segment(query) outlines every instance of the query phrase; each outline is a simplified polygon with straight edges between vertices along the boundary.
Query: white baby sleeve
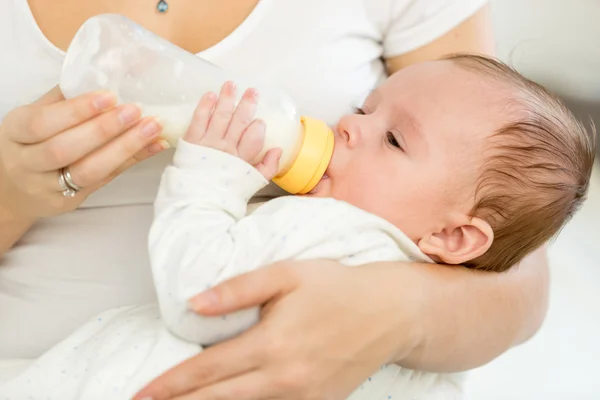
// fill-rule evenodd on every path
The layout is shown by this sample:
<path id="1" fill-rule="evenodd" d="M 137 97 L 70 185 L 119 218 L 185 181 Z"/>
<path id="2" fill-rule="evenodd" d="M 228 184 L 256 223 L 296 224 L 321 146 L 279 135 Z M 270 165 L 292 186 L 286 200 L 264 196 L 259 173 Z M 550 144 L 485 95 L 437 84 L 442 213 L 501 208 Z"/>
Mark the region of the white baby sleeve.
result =
<path id="1" fill-rule="evenodd" d="M 206 289 L 231 277 L 253 269 L 251 265 L 239 256 L 244 246 L 261 246 L 265 240 L 259 227 L 251 232 L 232 232 L 232 228 L 246 213 L 247 202 L 255 193 L 267 184 L 266 179 L 254 168 L 240 159 L 219 151 L 180 141 L 173 162 L 164 172 L 155 205 L 155 217 L 149 236 L 149 250 L 155 284 L 162 316 L 167 327 L 175 334 L 183 339 L 205 345 L 211 344 L 225 337 L 234 335 L 247 328 L 258 319 L 258 309 L 230 315 L 226 318 L 219 317 L 208 318 L 200 317 L 188 309 L 187 303 L 190 298 Z"/>

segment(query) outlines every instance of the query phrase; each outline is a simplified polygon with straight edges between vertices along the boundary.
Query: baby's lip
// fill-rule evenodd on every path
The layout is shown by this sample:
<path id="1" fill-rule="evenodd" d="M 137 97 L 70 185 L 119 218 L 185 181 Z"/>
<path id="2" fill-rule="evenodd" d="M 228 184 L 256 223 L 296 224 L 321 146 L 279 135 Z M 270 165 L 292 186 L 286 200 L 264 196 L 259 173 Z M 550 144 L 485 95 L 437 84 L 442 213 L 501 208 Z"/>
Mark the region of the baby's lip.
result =
<path id="1" fill-rule="evenodd" d="M 314 194 L 317 190 L 320 184 L 323 180 L 329 179 L 328 171 L 326 170 L 321 179 L 313 189 L 306 194 Z"/>
<path id="2" fill-rule="evenodd" d="M 329 168 L 327 168 L 324 173 L 322 177 L 319 182 L 320 183 L 322 181 L 330 178 L 329 173 Z"/>

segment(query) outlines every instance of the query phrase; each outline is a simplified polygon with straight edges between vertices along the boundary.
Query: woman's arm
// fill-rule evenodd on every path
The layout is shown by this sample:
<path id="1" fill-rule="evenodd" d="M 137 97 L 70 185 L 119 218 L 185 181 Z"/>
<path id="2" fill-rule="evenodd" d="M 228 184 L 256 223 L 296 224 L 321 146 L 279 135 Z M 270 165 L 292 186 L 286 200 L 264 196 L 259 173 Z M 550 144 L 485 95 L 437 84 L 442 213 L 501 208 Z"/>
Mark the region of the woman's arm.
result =
<path id="1" fill-rule="evenodd" d="M 2 200 L 0 198 L 0 260 L 6 252 L 14 246 L 14 245 L 25 233 L 33 224 L 35 220 L 22 217 L 17 217 L 4 206 L 1 204 Z"/>
<path id="2" fill-rule="evenodd" d="M 330 398 L 346 398 L 357 386 L 382 365 L 397 360 L 400 364 L 433 371 L 458 371 L 482 365 L 512 345 L 523 341 L 535 330 L 543 316 L 532 318 L 527 315 L 532 309 L 545 309 L 546 268 L 534 256 L 516 270 L 501 274 L 469 271 L 458 267 L 445 267 L 432 265 L 380 263 L 353 268 L 322 260 L 281 263 L 238 276 L 194 298 L 195 309 L 205 316 L 222 315 L 265 303 L 259 324 L 238 337 L 212 347 L 179 365 L 149 384 L 135 398 L 171 399 L 186 394 L 185 399 L 284 399 L 315 398 L 326 395 Z"/>
<path id="3" fill-rule="evenodd" d="M 405 54 L 387 59 L 386 62 L 388 73 L 391 74 L 407 66 L 414 64 L 438 59 L 449 54 L 460 53 L 475 53 L 491 55 L 495 55 L 495 47 L 492 32 L 490 10 L 489 5 L 484 7 L 462 23 L 443 36 L 432 42 L 420 48 Z"/>
<path id="4" fill-rule="evenodd" d="M 428 305 L 423 316 L 423 335 L 421 344 L 410 354 L 398 354 L 397 358 L 403 366 L 420 369 L 450 371 L 476 367 L 488 362 L 509 348 L 530 338 L 540 327 L 546 314 L 549 286 L 549 272 L 545 249 L 539 249 L 523 261 L 519 266 L 504 274 L 495 274 L 454 267 L 444 268 L 428 265 L 415 265 L 421 272 L 424 285 L 430 288 L 425 300 Z M 387 60 L 388 72 L 392 73 L 411 64 L 436 59 L 448 54 L 463 52 L 494 55 L 494 45 L 491 27 L 490 7 L 486 6 L 447 34 L 422 48 Z"/>
<path id="5" fill-rule="evenodd" d="M 464 370 L 480 366 L 492 360 L 510 348 L 527 340 L 539 329 L 545 317 L 548 301 L 549 273 L 545 249 L 542 248 L 531 254 L 519 265 L 504 273 L 494 273 L 470 270 L 460 267 L 441 267 L 437 265 L 413 265 L 409 267 L 419 271 L 420 282 L 414 282 L 423 290 L 420 318 L 420 333 L 415 347 L 410 352 L 405 348 L 400 349 L 396 355 L 397 364 L 410 368 L 442 372 Z"/>
<path id="6" fill-rule="evenodd" d="M 5 174 L 5 170 L 2 166 L 2 160 L 0 160 L 0 261 L 5 253 L 12 248 L 15 244 L 27 231 L 35 222 L 35 218 L 16 215 L 9 205 L 10 201 L 8 195 L 15 189 L 11 187 Z M 2 130 L 0 127 L 0 135 Z"/>

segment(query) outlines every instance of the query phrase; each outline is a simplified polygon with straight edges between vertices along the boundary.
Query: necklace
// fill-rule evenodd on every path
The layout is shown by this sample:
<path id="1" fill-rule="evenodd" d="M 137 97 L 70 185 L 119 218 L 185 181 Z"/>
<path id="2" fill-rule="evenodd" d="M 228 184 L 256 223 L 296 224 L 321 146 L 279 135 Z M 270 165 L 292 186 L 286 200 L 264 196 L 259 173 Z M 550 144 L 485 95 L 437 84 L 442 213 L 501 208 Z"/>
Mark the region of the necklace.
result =
<path id="1" fill-rule="evenodd" d="M 168 11 L 169 7 L 168 3 L 164 0 L 160 0 L 157 4 L 156 9 L 157 7 L 157 11 L 161 13 L 165 13 Z"/>

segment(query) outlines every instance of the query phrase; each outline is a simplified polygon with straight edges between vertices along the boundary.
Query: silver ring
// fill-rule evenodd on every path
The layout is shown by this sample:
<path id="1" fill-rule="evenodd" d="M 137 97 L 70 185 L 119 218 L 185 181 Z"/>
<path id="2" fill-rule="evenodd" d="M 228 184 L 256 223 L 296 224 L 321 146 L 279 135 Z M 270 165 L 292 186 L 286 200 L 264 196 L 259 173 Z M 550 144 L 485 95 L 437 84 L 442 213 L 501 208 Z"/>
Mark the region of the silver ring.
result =
<path id="1" fill-rule="evenodd" d="M 59 169 L 59 177 L 58 177 L 60 188 L 61 186 L 63 197 L 74 197 L 81 189 L 78 187 L 74 187 L 70 186 L 67 176 L 68 175 L 70 179 L 70 174 L 66 168 Z"/>
<path id="2" fill-rule="evenodd" d="M 64 179 L 68 187 L 73 190 L 77 192 L 78 192 L 84 189 L 83 188 L 74 183 L 70 172 L 68 168 L 63 168 L 63 171 Z"/>

